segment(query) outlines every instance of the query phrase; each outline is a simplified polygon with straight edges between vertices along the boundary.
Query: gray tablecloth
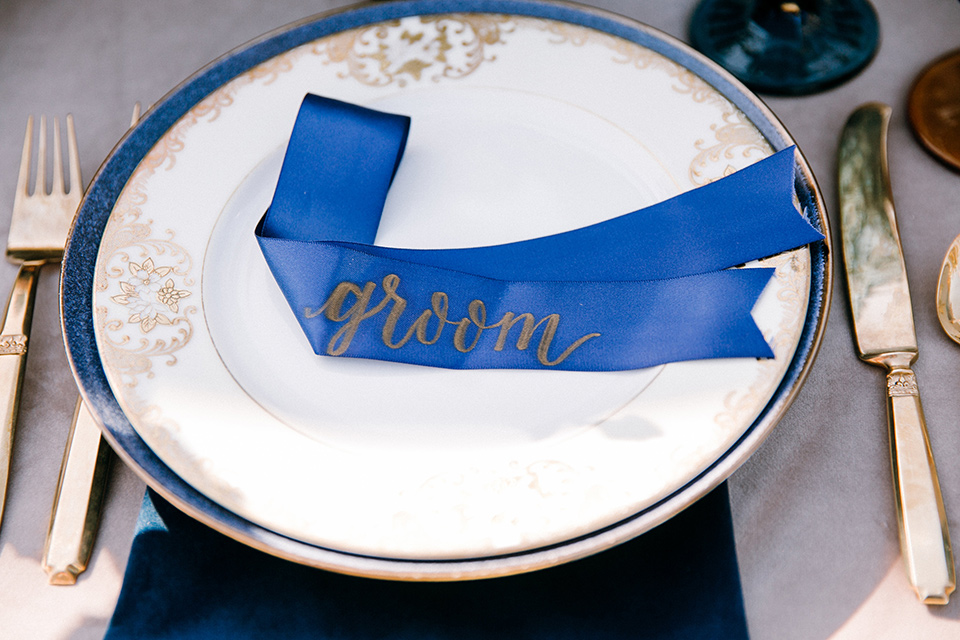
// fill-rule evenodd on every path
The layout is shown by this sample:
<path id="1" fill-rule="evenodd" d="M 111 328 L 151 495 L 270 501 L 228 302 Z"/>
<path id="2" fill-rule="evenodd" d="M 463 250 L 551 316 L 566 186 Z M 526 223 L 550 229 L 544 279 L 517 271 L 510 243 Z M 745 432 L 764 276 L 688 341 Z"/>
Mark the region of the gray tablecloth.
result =
<path id="1" fill-rule="evenodd" d="M 889 467 L 882 372 L 859 362 L 855 357 L 842 273 L 838 274 L 829 324 L 814 368 L 788 414 L 758 452 L 730 479 L 735 526 L 749 625 L 754 639 L 960 638 L 960 602 L 929 608 L 920 604 L 909 589 L 900 560 Z M 150 104 L 206 62 L 270 29 L 346 2 L 331 0 L 222 1 L 180 0 L 0 0 L 0 203 L 12 203 L 24 127 L 28 114 L 75 114 L 85 179 L 89 179 L 126 127 L 134 101 Z M 931 59 L 960 45 L 960 5 L 952 0 L 924 0 L 910 3 L 876 0 L 884 43 L 866 72 L 834 90 L 808 97 L 767 99 L 810 160 L 836 228 L 835 142 L 848 112 L 865 101 L 878 100 L 893 105 L 890 159 L 902 238 L 911 283 L 921 355 L 916 368 L 953 532 L 960 536 L 960 362 L 960 349 L 939 330 L 933 296 L 942 255 L 960 227 L 960 176 L 935 162 L 913 139 L 905 118 L 905 100 L 913 77 Z M 49 587 L 39 563 L 67 428 L 76 395 L 59 335 L 56 268 L 47 268 L 41 280 L 6 514 L 0 534 L 0 638 L 99 638 L 104 631 L 115 602 L 143 489 L 142 483 L 119 463 L 115 466 L 97 547 L 89 570 L 75 587 Z M 629 16 L 684 39 L 693 1 L 592 0 L 591 4 Z M 16 268 L 0 265 L 0 290 L 9 290 Z M 9 215 L 0 211 L 0 236 L 5 236 Z"/>

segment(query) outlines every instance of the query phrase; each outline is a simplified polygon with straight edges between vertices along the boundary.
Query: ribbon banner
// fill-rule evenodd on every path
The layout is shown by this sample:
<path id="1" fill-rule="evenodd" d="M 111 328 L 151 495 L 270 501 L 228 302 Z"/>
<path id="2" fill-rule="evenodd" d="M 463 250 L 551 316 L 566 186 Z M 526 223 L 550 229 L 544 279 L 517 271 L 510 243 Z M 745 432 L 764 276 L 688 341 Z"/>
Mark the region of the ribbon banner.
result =
<path id="1" fill-rule="evenodd" d="M 728 268 L 824 239 L 799 213 L 793 202 L 794 152 L 793 146 L 722 179 L 653 206 L 572 231 L 514 243 L 463 249 L 421 250 L 373 246 L 387 193 L 404 151 L 411 119 L 308 94 L 302 103 L 285 156 L 272 204 L 256 227 L 256 235 L 268 265 L 317 355 L 357 357 L 455 369 L 499 368 L 604 371 L 636 369 L 680 360 L 774 356 L 749 313 L 775 270 L 768 268 Z"/>

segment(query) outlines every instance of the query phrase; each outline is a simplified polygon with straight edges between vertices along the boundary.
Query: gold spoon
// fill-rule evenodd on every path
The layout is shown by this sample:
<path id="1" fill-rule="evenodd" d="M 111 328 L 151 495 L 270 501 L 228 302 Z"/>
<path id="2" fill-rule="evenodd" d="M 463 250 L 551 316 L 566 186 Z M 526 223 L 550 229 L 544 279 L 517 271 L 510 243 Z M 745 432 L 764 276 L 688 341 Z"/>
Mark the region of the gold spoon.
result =
<path id="1" fill-rule="evenodd" d="M 960 344 L 960 235 L 951 244 L 944 258 L 937 286 L 937 315 L 943 329 L 951 339 Z"/>

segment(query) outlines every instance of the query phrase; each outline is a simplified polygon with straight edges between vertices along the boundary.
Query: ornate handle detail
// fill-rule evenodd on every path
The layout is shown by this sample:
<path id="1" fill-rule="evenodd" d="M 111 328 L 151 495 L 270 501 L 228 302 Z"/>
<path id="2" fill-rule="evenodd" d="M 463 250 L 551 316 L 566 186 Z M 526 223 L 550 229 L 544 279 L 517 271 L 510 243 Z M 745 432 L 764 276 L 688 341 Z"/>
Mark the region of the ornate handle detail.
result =
<path id="1" fill-rule="evenodd" d="M 13 439 L 19 406 L 21 386 L 26 362 L 26 354 L 27 338 L 31 324 L 39 266 L 35 264 L 24 264 L 19 268 L 7 305 L 0 334 L 0 408 L 0 500 L 0 523 L 2 519 L 10 468 Z"/>
<path id="2" fill-rule="evenodd" d="M 889 397 L 906 396 L 919 396 L 919 392 L 916 377 L 912 370 L 907 370 L 899 369 L 890 372 L 887 376 L 887 386 Z"/>

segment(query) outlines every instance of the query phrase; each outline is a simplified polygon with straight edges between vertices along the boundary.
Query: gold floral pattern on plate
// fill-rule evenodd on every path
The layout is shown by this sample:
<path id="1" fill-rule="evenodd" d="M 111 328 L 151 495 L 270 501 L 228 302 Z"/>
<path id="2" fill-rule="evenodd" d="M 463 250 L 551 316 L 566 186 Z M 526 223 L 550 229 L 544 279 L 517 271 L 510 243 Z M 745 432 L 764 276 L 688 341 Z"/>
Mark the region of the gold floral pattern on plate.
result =
<path id="1" fill-rule="evenodd" d="M 727 103 L 729 110 L 725 110 L 722 115 L 722 122 L 710 126 L 716 136 L 712 145 L 703 140 L 698 140 L 696 146 L 699 151 L 691 163 L 689 171 L 689 178 L 696 187 L 728 174 L 729 163 L 735 160 L 738 154 L 743 160 L 756 161 L 768 156 L 772 151 L 769 145 L 756 128 L 746 118 L 740 110 Z"/>
<path id="2" fill-rule="evenodd" d="M 159 171 L 173 171 L 179 153 L 184 150 L 186 134 L 198 124 L 216 121 L 224 109 L 234 104 L 235 96 L 244 86 L 256 83 L 268 85 L 293 69 L 296 61 L 308 52 L 300 46 L 268 60 L 220 87 L 198 103 L 161 138 L 139 163 L 117 201 L 103 234 L 95 277 L 95 291 L 105 292 L 116 285 L 120 290 L 109 298 L 130 311 L 124 323 L 116 318 L 114 310 L 102 305 L 96 309 L 98 332 L 103 341 L 101 348 L 110 369 L 119 373 L 126 387 L 134 387 L 140 374 L 152 375 L 152 361 L 163 356 L 170 367 L 177 362 L 176 353 L 190 342 L 193 332 L 190 316 L 198 312 L 195 306 L 180 307 L 180 301 L 193 294 L 189 287 L 197 284 L 192 276 L 193 260 L 184 248 L 174 241 L 175 233 L 172 229 L 159 237 L 154 234 L 151 221 L 143 221 L 143 207 L 148 201 L 147 188 L 151 178 Z M 123 333 L 122 328 L 127 323 L 139 325 L 142 334 L 148 334 L 160 325 L 171 329 L 152 341 Z M 165 262 L 158 267 L 155 260 Z M 122 279 L 129 271 L 130 277 Z"/>
<path id="3" fill-rule="evenodd" d="M 132 206 L 123 215 L 112 218 L 104 235 L 96 283 L 97 289 L 107 293 L 110 305 L 99 304 L 96 313 L 101 352 L 110 371 L 118 374 L 125 388 L 135 387 L 138 376 L 142 374 L 152 377 L 152 361 L 157 358 L 164 358 L 168 366 L 177 363 L 176 353 L 190 342 L 193 332 L 191 317 L 199 311 L 195 305 L 180 306 L 180 300 L 188 297 L 195 282 L 191 274 L 193 261 L 184 248 L 174 241 L 172 231 L 164 238 L 154 238 L 150 224 L 139 222 L 140 210 Z M 141 203 L 146 201 L 146 194 L 130 192 L 128 197 Z"/>
<path id="4" fill-rule="evenodd" d="M 550 41 L 555 44 L 571 44 L 577 47 L 595 43 L 614 52 L 613 62 L 632 66 L 639 70 L 655 70 L 665 73 L 672 81 L 672 89 L 679 94 L 689 95 L 694 102 L 730 106 L 730 102 L 711 85 L 688 69 L 668 58 L 650 49 L 640 46 L 633 42 L 608 34 L 579 26 L 561 22 L 528 18 L 522 19 L 535 28 L 548 32 L 555 37 Z"/>
<path id="5" fill-rule="evenodd" d="M 375 87 L 384 87 L 395 83 L 399 87 L 405 87 L 409 82 L 429 79 L 434 82 L 444 79 L 459 79 L 471 74 L 483 63 L 496 59 L 489 51 L 494 45 L 504 44 L 503 35 L 512 30 L 513 18 L 505 15 L 485 14 L 420 15 L 415 18 L 385 22 L 365 28 L 346 31 L 319 41 L 312 49 L 314 54 L 325 56 L 329 64 L 344 64 L 347 68 L 338 74 L 341 78 L 352 78 L 364 84 Z"/>
<path id="6" fill-rule="evenodd" d="M 296 60 L 307 53 L 302 47 L 288 51 L 257 66 L 208 95 L 167 131 L 138 164 L 116 202 L 101 239 L 94 284 L 95 292 L 105 292 L 111 304 L 96 296 L 94 313 L 100 354 L 124 411 L 157 453 L 166 459 L 181 459 L 200 471 L 212 463 L 199 457 L 182 445 L 177 435 L 182 427 L 164 414 L 162 408 L 144 399 L 138 389 L 139 377 L 155 378 L 154 363 L 158 361 L 171 368 L 178 363 L 177 354 L 189 344 L 195 332 L 191 317 L 198 313 L 197 305 L 180 303 L 191 296 L 197 283 L 192 273 L 194 262 L 188 251 L 176 241 L 173 229 L 157 235 L 152 221 L 144 219 L 144 206 L 149 202 L 148 185 L 157 171 L 174 171 L 178 154 L 184 150 L 186 134 L 198 124 L 215 122 L 224 109 L 233 105 L 235 97 L 242 87 L 255 83 L 269 85 L 281 75 L 292 70 Z M 211 478 L 221 497 L 240 496 L 238 490 L 229 484 Z"/>
<path id="7" fill-rule="evenodd" d="M 653 51 L 612 35 L 560 22 L 525 19 L 535 26 L 553 35 L 552 43 L 582 46 L 592 43 L 608 48 L 614 53 L 613 62 L 632 66 L 639 70 L 655 70 L 666 74 L 672 81 L 671 87 L 676 93 L 689 96 L 693 102 L 715 105 L 719 110 L 720 120 L 711 126 L 715 136 L 715 143 L 699 140 L 696 145 L 699 151 L 690 164 L 688 175 L 693 186 L 701 186 L 726 175 L 736 154 L 750 161 L 757 161 L 772 153 L 769 145 L 757 129 L 747 119 L 745 115 L 714 87 L 685 67 Z"/>
<path id="8" fill-rule="evenodd" d="M 158 325 L 173 325 L 175 321 L 168 316 L 166 312 L 179 313 L 179 300 L 191 295 L 190 291 L 177 289 L 172 278 L 162 279 L 174 269 L 168 266 L 155 267 L 152 258 L 147 258 L 142 265 L 132 262 L 127 263 L 132 276 L 118 284 L 124 293 L 110 297 L 115 302 L 130 307 L 132 314 L 128 319 L 128 323 L 139 324 L 142 333 L 149 333 Z"/>

